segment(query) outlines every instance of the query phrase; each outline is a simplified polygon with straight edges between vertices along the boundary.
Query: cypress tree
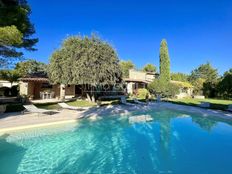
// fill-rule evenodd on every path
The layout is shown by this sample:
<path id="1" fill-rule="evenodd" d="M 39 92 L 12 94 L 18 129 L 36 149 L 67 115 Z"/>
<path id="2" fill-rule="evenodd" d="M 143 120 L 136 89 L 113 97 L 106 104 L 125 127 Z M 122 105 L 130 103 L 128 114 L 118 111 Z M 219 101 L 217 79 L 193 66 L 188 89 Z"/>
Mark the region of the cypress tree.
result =
<path id="1" fill-rule="evenodd" d="M 170 82 L 170 60 L 168 50 L 167 43 L 165 39 L 164 38 L 161 42 L 160 49 L 160 56 L 159 54 L 160 62 L 160 80 L 165 83 L 166 82 Z"/>

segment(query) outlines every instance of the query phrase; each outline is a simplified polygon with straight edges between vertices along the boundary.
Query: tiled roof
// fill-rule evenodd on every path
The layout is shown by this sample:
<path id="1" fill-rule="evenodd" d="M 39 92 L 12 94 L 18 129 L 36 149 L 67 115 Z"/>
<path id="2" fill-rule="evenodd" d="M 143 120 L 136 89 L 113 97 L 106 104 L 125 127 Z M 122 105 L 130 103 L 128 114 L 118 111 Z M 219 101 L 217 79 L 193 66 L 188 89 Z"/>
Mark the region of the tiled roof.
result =
<path id="1" fill-rule="evenodd" d="M 48 78 L 34 77 L 24 77 L 26 78 L 21 78 L 18 80 L 25 82 L 49 82 L 49 79 Z"/>
<path id="2" fill-rule="evenodd" d="M 29 74 L 24 77 L 18 79 L 21 81 L 26 82 L 49 82 L 49 80 L 47 76 L 47 73 L 45 72 L 36 72 Z"/>

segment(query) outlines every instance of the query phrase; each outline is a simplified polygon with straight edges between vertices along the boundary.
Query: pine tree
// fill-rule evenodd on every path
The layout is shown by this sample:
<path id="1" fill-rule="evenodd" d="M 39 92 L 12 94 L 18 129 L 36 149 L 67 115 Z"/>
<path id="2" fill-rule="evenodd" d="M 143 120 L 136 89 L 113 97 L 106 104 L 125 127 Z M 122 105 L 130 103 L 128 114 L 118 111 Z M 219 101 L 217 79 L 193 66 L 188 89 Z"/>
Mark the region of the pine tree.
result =
<path id="1" fill-rule="evenodd" d="M 160 80 L 164 82 L 170 82 L 170 60 L 169 56 L 168 51 L 167 43 L 165 39 L 164 38 L 161 42 L 160 49 L 160 56 L 159 54 L 160 62 Z"/>

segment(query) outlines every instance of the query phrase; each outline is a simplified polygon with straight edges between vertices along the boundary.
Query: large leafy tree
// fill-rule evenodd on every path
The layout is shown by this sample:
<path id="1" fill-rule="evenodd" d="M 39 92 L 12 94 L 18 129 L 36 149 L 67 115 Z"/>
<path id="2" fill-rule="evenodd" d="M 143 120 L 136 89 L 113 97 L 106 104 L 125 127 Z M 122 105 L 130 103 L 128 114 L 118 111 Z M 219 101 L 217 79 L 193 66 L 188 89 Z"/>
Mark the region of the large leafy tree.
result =
<path id="1" fill-rule="evenodd" d="M 41 72 L 46 72 L 47 70 L 47 65 L 44 63 L 31 59 L 28 60 L 23 62 L 21 62 L 17 63 L 15 67 L 15 72 L 21 77 L 25 76 L 32 73 Z"/>
<path id="2" fill-rule="evenodd" d="M 125 78 L 128 78 L 129 76 L 129 71 L 130 69 L 134 69 L 135 67 L 135 66 L 131 60 L 125 61 L 121 60 L 119 64 L 122 72 L 122 76 Z"/>
<path id="3" fill-rule="evenodd" d="M 213 68 L 211 64 L 208 62 L 205 64 L 203 64 L 198 67 L 191 72 L 189 79 L 191 81 L 193 81 L 199 78 L 207 80 L 205 81 L 207 82 L 216 82 L 218 79 L 218 74 L 217 69 Z"/>
<path id="4" fill-rule="evenodd" d="M 14 70 L 0 70 L 0 79 L 2 80 L 6 80 L 10 82 L 11 84 L 12 87 L 12 83 L 18 81 L 19 76 L 17 72 Z"/>
<path id="5" fill-rule="evenodd" d="M 146 72 L 154 72 L 152 73 L 156 72 L 156 67 L 152 64 L 147 64 L 143 67 L 143 71 Z"/>
<path id="6" fill-rule="evenodd" d="M 203 86 L 205 82 L 205 79 L 199 78 L 195 79 L 193 82 L 192 80 L 192 84 L 194 87 L 193 93 L 196 95 L 202 95 L 203 93 Z"/>
<path id="7" fill-rule="evenodd" d="M 23 48 L 27 50 L 31 51 L 35 50 L 34 45 L 38 42 L 38 38 L 34 38 L 30 37 L 35 33 L 34 27 L 30 21 L 29 16 L 31 12 L 29 5 L 28 5 L 26 0 L 0 0 L 0 55 L 0 67 L 2 67 L 6 65 L 11 61 L 16 60 L 11 58 L 20 58 L 23 54 L 21 50 L 20 52 L 20 48 Z"/>
<path id="8" fill-rule="evenodd" d="M 159 56 L 160 60 L 160 80 L 167 83 L 170 81 L 170 60 L 169 56 L 167 43 L 165 39 L 164 38 L 161 42 L 160 48 L 160 52 Z"/>
<path id="9" fill-rule="evenodd" d="M 226 99 L 231 99 L 232 97 L 232 67 L 230 70 L 225 72 L 221 80 L 218 84 L 218 90 L 220 97 L 222 97 Z"/>
<path id="10" fill-rule="evenodd" d="M 200 65 L 198 68 L 197 68 L 192 71 L 190 76 L 189 79 L 192 84 L 196 83 L 195 81 L 198 79 L 203 79 L 204 81 L 202 90 L 204 95 L 207 97 L 216 97 L 217 90 L 216 88 L 218 81 L 218 74 L 217 69 L 213 68 L 211 64 L 208 62 L 205 64 Z"/>
<path id="11" fill-rule="evenodd" d="M 50 63 L 48 69 L 48 73 L 50 80 L 54 83 L 58 83 L 67 85 L 70 84 L 80 84 L 82 85 L 87 84 L 97 88 L 100 85 L 112 85 L 121 80 L 121 71 L 119 65 L 119 60 L 117 55 L 114 49 L 106 42 L 102 40 L 98 37 L 94 35 L 90 37 L 73 36 L 66 39 L 63 43 L 60 49 L 54 52 L 50 59 Z M 93 98 L 95 94 L 93 93 L 86 93 Z"/>

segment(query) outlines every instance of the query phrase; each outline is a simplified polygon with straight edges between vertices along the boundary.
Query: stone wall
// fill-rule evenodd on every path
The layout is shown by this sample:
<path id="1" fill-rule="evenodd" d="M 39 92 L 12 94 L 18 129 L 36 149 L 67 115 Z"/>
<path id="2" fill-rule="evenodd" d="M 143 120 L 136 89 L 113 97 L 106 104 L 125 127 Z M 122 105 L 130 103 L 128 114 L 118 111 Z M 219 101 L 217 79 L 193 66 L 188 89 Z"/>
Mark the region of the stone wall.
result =
<path id="1" fill-rule="evenodd" d="M 152 82 L 155 78 L 155 75 L 151 74 L 146 74 L 146 81 Z"/>
<path id="2" fill-rule="evenodd" d="M 68 98 L 76 96 L 75 95 L 75 85 L 68 85 L 66 86 L 65 87 L 65 98 Z"/>
<path id="3" fill-rule="evenodd" d="M 19 84 L 19 89 L 20 87 L 19 94 L 22 95 L 28 95 L 28 84 L 29 83 L 20 81 Z"/>
<path id="4" fill-rule="evenodd" d="M 143 80 L 145 81 L 146 79 L 146 73 L 141 71 L 137 71 L 132 69 L 130 70 L 129 71 L 129 77 L 130 79 Z"/>

